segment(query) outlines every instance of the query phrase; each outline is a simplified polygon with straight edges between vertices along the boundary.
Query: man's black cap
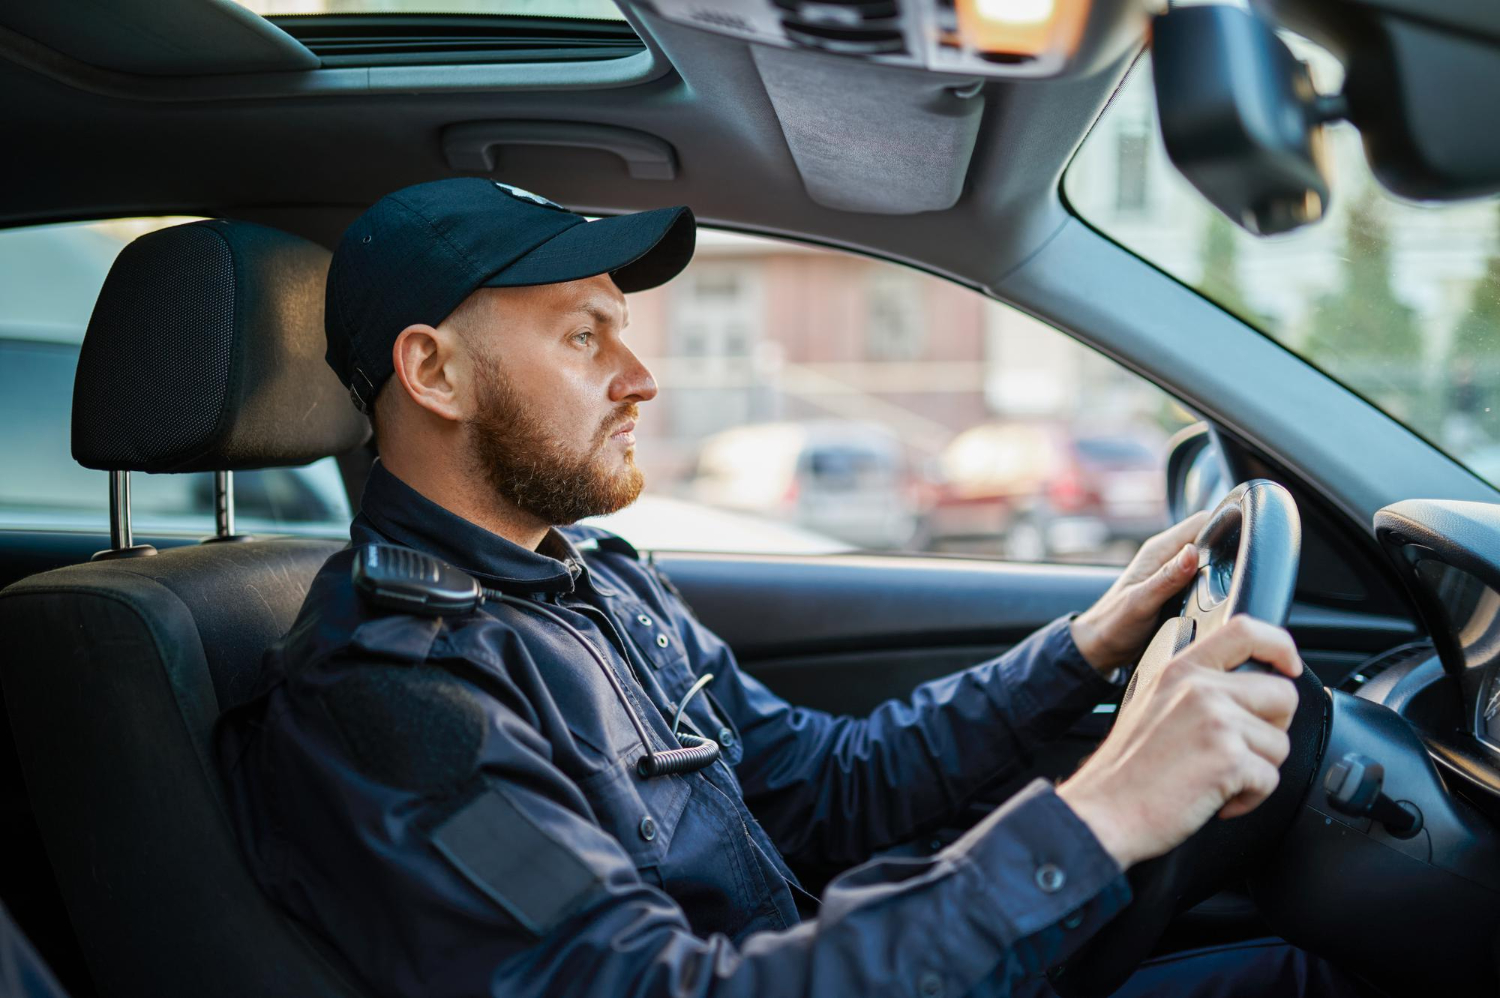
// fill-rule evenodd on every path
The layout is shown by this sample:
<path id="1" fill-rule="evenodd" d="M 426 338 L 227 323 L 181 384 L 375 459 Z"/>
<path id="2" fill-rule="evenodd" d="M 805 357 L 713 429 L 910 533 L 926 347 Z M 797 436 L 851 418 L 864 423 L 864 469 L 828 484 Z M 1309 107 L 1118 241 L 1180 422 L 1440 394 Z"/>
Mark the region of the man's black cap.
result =
<path id="1" fill-rule="evenodd" d="M 417 323 L 437 326 L 475 289 L 560 283 L 608 273 L 624 293 L 659 286 L 680 272 L 693 256 L 696 229 L 693 215 L 687 207 L 673 207 L 590 221 L 538 195 L 483 178 L 453 178 L 410 186 L 381 198 L 346 231 L 334 255 L 328 277 L 325 308 L 326 360 L 349 389 L 355 405 L 368 414 L 379 389 L 393 372 L 391 353 L 395 339 L 405 327 Z"/>

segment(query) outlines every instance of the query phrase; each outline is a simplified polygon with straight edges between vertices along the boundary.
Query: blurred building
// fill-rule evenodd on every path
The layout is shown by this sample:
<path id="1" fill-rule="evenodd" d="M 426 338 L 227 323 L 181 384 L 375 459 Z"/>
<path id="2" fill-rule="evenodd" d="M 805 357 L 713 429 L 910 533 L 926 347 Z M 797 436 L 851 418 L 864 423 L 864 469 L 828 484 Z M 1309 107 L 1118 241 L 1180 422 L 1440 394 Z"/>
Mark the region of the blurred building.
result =
<path id="1" fill-rule="evenodd" d="M 961 430 L 1001 417 L 1047 418 L 1073 422 L 1087 413 L 1149 413 L 1160 406 L 1160 394 L 1112 363 L 1032 318 L 950 282 L 899 265 L 787 242 L 703 229 L 695 261 L 683 275 L 661 288 L 631 296 L 630 344 L 652 368 L 663 391 L 660 399 L 642 410 L 642 435 L 650 439 L 637 458 L 657 482 L 679 481 L 688 474 L 701 441 L 713 433 L 748 423 L 839 419 L 879 424 L 902 440 L 915 464 L 934 457 Z"/>

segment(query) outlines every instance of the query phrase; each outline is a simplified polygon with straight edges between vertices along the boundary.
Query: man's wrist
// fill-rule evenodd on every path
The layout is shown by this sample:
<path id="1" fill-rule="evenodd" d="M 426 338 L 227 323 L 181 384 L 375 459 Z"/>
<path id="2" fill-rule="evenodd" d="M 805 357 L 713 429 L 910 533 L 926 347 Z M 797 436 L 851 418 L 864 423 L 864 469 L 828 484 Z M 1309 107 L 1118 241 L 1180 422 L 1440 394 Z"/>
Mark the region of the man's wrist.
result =
<path id="1" fill-rule="evenodd" d="M 1056 788 L 1056 794 L 1089 829 L 1104 849 L 1124 871 L 1138 861 L 1137 853 L 1116 809 L 1096 795 L 1070 781 Z"/>
<path id="2" fill-rule="evenodd" d="M 1110 679 L 1115 678 L 1112 674 L 1124 664 L 1109 652 L 1100 633 L 1100 629 L 1086 613 L 1073 617 L 1069 622 L 1069 634 L 1083 659 L 1099 674 Z"/>

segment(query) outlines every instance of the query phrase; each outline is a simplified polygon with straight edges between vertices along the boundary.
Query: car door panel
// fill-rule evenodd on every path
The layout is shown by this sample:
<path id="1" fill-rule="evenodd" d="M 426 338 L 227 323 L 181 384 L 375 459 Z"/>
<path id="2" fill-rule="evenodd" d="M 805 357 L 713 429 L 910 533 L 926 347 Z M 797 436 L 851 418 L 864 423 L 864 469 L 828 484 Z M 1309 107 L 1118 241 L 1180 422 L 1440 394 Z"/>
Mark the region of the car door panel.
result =
<path id="1" fill-rule="evenodd" d="M 728 642 L 745 668 L 792 702 L 841 713 L 863 713 L 889 697 L 905 695 L 920 683 L 997 654 L 1054 618 L 1087 608 L 1109 587 L 1119 569 L 1063 565 L 1035 565 L 951 558 L 850 555 L 797 557 L 791 556 L 673 554 L 655 559 L 702 621 Z M 1297 603 L 1288 622 L 1306 662 L 1326 683 L 1337 684 L 1369 656 L 1419 636 L 1414 624 L 1403 618 Z"/>

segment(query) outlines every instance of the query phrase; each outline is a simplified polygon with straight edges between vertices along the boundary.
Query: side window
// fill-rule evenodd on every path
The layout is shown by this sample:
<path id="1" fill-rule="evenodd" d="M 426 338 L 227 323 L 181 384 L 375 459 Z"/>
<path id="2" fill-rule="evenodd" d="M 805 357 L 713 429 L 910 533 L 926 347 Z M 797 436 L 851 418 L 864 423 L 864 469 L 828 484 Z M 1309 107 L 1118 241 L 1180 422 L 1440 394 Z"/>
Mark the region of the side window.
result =
<path id="1" fill-rule="evenodd" d="M 635 461 L 647 473 L 647 490 L 634 506 L 596 521 L 648 549 L 807 553 L 859 550 L 980 554 L 1027 560 L 1124 563 L 1143 539 L 1167 525 L 1163 469 L 1167 437 L 1194 418 L 1160 390 L 1061 333 L 1019 312 L 941 279 L 892 263 L 765 238 L 700 229 L 698 256 L 683 275 L 661 288 L 631 296 L 630 344 L 656 375 L 661 395 L 641 409 Z"/>
<path id="2" fill-rule="evenodd" d="M 107 531 L 108 489 L 106 473 L 82 468 L 70 456 L 70 417 L 73 382 L 80 346 L 95 301 L 113 260 L 129 241 L 147 232 L 190 220 L 182 218 L 146 218 L 0 229 L 0 428 L 0 528 Z M 345 533 L 352 513 L 336 464 L 331 458 L 300 468 L 242 472 L 235 474 L 237 526 L 243 532 Z M 132 505 L 135 532 L 200 535 L 213 533 L 213 475 L 132 475 Z"/>

